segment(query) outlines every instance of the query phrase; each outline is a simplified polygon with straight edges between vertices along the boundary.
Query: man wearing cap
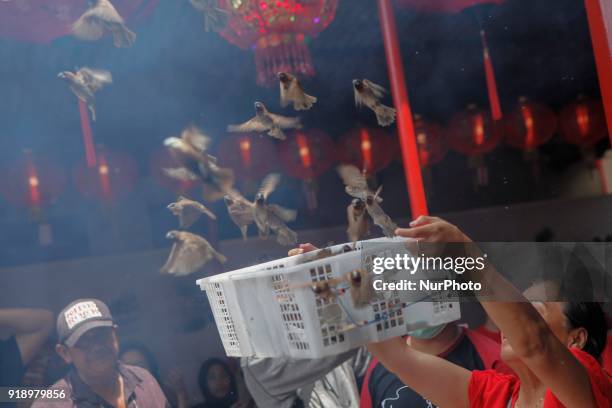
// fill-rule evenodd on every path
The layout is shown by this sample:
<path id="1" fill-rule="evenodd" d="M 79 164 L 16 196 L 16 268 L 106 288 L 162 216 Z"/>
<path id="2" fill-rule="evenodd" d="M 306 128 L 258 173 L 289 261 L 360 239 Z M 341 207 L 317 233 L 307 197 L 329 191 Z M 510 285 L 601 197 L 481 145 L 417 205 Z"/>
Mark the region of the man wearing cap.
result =
<path id="1" fill-rule="evenodd" d="M 32 408 L 163 408 L 170 407 L 158 384 L 151 374 L 144 369 L 119 363 L 117 329 L 107 305 L 97 299 L 80 299 L 69 304 L 58 316 L 57 322 L 58 342 L 56 352 L 73 367 L 66 376 L 51 387 L 52 390 L 64 391 L 65 397 L 61 402 L 39 399 L 33 404 Z"/>

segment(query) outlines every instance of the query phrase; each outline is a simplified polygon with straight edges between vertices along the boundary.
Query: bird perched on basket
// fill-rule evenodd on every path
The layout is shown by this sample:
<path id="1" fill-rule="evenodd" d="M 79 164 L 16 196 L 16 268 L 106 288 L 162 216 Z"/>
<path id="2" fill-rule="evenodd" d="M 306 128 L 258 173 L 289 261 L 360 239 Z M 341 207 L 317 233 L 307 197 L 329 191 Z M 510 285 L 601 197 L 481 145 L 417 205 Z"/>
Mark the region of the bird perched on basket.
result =
<path id="1" fill-rule="evenodd" d="M 368 217 L 365 203 L 360 199 L 354 198 L 347 208 L 347 218 L 348 222 L 347 235 L 350 242 L 356 243 L 356 241 L 362 240 L 370 234 L 370 223 Z"/>
<path id="2" fill-rule="evenodd" d="M 74 72 L 68 71 L 64 71 L 58 74 L 58 77 L 67 81 L 72 92 L 82 101 L 86 104 L 91 113 L 93 122 L 96 120 L 95 99 L 95 93 L 103 87 L 112 83 L 112 74 L 108 71 L 84 67 Z"/>
<path id="3" fill-rule="evenodd" d="M 379 126 L 389 126 L 395 121 L 396 111 L 394 108 L 383 105 L 380 101 L 386 92 L 384 88 L 366 79 L 354 79 L 353 83 L 355 102 L 357 107 L 364 105 L 371 109 L 376 115 Z"/>
<path id="4" fill-rule="evenodd" d="M 375 193 L 369 188 L 365 175 L 356 167 L 352 165 L 342 165 L 337 168 L 339 174 L 345 185 L 345 191 L 350 195 L 362 201 L 365 205 L 367 212 L 372 219 L 374 223 L 380 227 L 386 237 L 394 237 L 397 226 L 379 205 L 383 201 L 379 194 L 382 192 L 382 186 L 378 188 Z"/>
<path id="5" fill-rule="evenodd" d="M 292 74 L 284 72 L 279 72 L 277 75 L 279 80 L 281 105 L 283 107 L 287 107 L 291 102 L 296 111 L 310 109 L 317 102 L 317 98 L 305 93 L 298 79 Z"/>
<path id="6" fill-rule="evenodd" d="M 74 23 L 72 27 L 73 34 L 79 39 L 91 41 L 98 40 L 107 33 L 112 34 L 114 46 L 118 48 L 125 47 L 131 47 L 134 43 L 136 38 L 136 34 L 128 29 L 123 19 L 109 0 L 88 0 L 88 4 L 89 8 Z"/>
<path id="7" fill-rule="evenodd" d="M 227 12 L 217 6 L 219 0 L 190 0 L 191 5 L 197 10 L 202 13 L 204 21 L 204 28 L 206 32 L 213 31 L 219 32 L 226 26 L 228 17 Z"/>
<path id="8" fill-rule="evenodd" d="M 179 196 L 176 202 L 170 203 L 167 207 L 172 213 L 179 218 L 180 227 L 183 229 L 187 229 L 190 227 L 204 214 L 211 219 L 216 220 L 215 214 L 202 204 L 198 202 L 182 196 Z"/>
<path id="9" fill-rule="evenodd" d="M 314 294 L 319 297 L 326 299 L 334 298 L 344 293 L 343 289 L 348 283 L 348 289 L 354 306 L 358 308 L 365 307 L 375 298 L 376 294 L 373 288 L 370 274 L 364 269 L 357 269 L 349 272 L 338 278 L 322 280 L 314 282 L 309 285 Z"/>
<path id="10" fill-rule="evenodd" d="M 216 251 L 206 239 L 198 235 L 189 232 L 173 230 L 167 233 L 166 238 L 174 242 L 168 259 L 166 263 L 161 269 L 162 273 L 178 276 L 184 276 L 195 272 L 202 267 L 208 262 L 214 258 L 221 263 L 226 263 L 226 257 Z"/>
<path id="11" fill-rule="evenodd" d="M 301 128 L 300 118 L 294 117 L 287 117 L 270 113 L 262 102 L 255 102 L 255 106 L 256 116 L 244 123 L 237 125 L 229 125 L 226 129 L 230 132 L 248 133 L 251 132 L 262 133 L 267 132 L 268 135 L 276 139 L 285 140 L 286 136 L 283 131 L 285 129 L 297 129 Z"/>
<path id="12" fill-rule="evenodd" d="M 285 224 L 296 219 L 297 212 L 277 205 L 268 203 L 268 197 L 276 188 L 280 180 L 280 174 L 273 173 L 265 177 L 257 193 L 253 202 L 246 199 L 237 191 L 233 189 L 224 198 L 230 217 L 235 224 L 240 228 L 243 238 L 246 239 L 248 226 L 253 222 L 257 225 L 260 237 L 264 239 L 268 237 L 271 231 L 276 237 L 278 243 L 282 245 L 294 245 L 297 241 L 297 234 Z"/>
<path id="13" fill-rule="evenodd" d="M 200 180 L 203 184 L 203 196 L 206 201 L 215 201 L 221 199 L 232 187 L 234 183 L 234 173 L 232 169 L 219 167 L 215 157 L 207 153 L 207 150 L 211 140 L 196 127 L 190 127 L 182 131 L 181 137 L 173 137 L 167 138 L 164 142 L 174 160 L 181 167 L 164 169 L 165 173 L 170 177 L 185 181 Z"/>

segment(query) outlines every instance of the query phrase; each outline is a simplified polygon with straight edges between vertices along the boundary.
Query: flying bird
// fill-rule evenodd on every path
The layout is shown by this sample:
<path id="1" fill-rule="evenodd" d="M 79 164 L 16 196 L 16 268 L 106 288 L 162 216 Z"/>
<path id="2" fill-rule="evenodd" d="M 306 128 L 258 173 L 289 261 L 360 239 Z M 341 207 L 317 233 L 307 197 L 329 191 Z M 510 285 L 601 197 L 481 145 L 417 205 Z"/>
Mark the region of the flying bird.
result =
<path id="1" fill-rule="evenodd" d="M 346 193 L 353 197 L 365 202 L 366 199 L 372 192 L 369 187 L 366 179 L 365 172 L 360 171 L 355 165 L 341 165 L 337 167 L 338 173 L 345 185 L 345 189 Z M 377 197 L 378 202 L 382 202 L 382 198 Z"/>
<path id="2" fill-rule="evenodd" d="M 379 126 L 389 126 L 395 121 L 396 111 L 394 108 L 383 105 L 380 101 L 386 92 L 384 88 L 366 79 L 355 79 L 353 82 L 354 94 L 356 106 L 364 105 L 371 109 L 376 115 Z"/>
<path id="3" fill-rule="evenodd" d="M 74 23 L 72 27 L 73 34 L 79 39 L 91 41 L 97 40 L 107 33 L 112 33 L 114 46 L 118 48 L 127 47 L 131 47 L 134 43 L 136 38 L 136 34 L 128 29 L 123 19 L 109 0 L 88 0 L 89 8 Z"/>
<path id="4" fill-rule="evenodd" d="M 260 237 L 267 238 L 269 234 L 270 230 L 276 235 L 277 242 L 282 245 L 294 245 L 297 241 L 297 234 L 285 224 L 295 220 L 298 213 L 294 210 L 287 209 L 277 205 L 268 203 L 268 197 L 276 188 L 281 179 L 279 174 L 274 173 L 265 177 L 255 198 L 254 205 L 254 220 L 258 228 Z"/>
<path id="5" fill-rule="evenodd" d="M 395 236 L 395 231 L 398 227 L 387 214 L 383 210 L 379 203 L 379 196 L 382 190 L 382 185 L 375 194 L 369 193 L 365 201 L 366 209 L 369 215 L 372 219 L 374 223 L 382 229 L 383 233 L 386 237 L 390 238 Z"/>
<path id="6" fill-rule="evenodd" d="M 200 180 L 203 184 L 203 196 L 206 201 L 215 201 L 221 199 L 232 188 L 234 181 L 234 174 L 232 169 L 219 167 L 215 157 L 207 153 L 208 146 L 210 145 L 211 139 L 205 135 L 196 126 L 184 129 L 180 137 L 173 137 L 167 138 L 164 142 L 174 160 L 181 167 L 164 169 L 165 173 L 170 177 L 185 181 Z"/>
<path id="7" fill-rule="evenodd" d="M 356 243 L 356 241 L 363 240 L 370 232 L 370 224 L 367 214 L 365 202 L 357 198 L 354 198 L 347 208 L 347 216 L 348 222 L 347 235 L 350 242 Z"/>
<path id="8" fill-rule="evenodd" d="M 204 20 L 204 28 L 206 32 L 213 31 L 217 32 L 221 30 L 226 26 L 228 17 L 226 11 L 218 7 L 217 8 L 218 0 L 190 0 L 191 5 L 197 10 L 202 13 Z"/>
<path id="9" fill-rule="evenodd" d="M 367 212 L 372 219 L 374 223 L 380 227 L 386 237 L 391 237 L 395 236 L 395 230 L 397 226 L 384 211 L 379 205 L 383 201 L 380 195 L 382 191 L 382 185 L 374 193 L 369 187 L 364 173 L 359 171 L 358 168 L 352 165 L 339 165 L 337 170 L 345 185 L 345 191 L 350 195 L 362 201 L 365 205 Z"/>
<path id="10" fill-rule="evenodd" d="M 233 190 L 223 197 L 228 210 L 229 215 L 232 220 L 239 228 L 242 234 L 243 240 L 247 240 L 248 226 L 254 222 L 254 204 L 246 199 L 236 190 Z"/>
<path id="11" fill-rule="evenodd" d="M 167 207 L 172 213 L 179 218 L 180 227 L 183 229 L 187 229 L 193 225 L 203 214 L 207 215 L 210 219 L 216 220 L 216 216 L 207 207 L 200 203 L 182 196 L 179 196 L 176 202 L 171 203 Z"/>
<path id="12" fill-rule="evenodd" d="M 226 263 L 226 257 L 216 251 L 207 240 L 202 237 L 195 234 L 184 231 L 178 231 L 174 230 L 167 233 L 166 238 L 174 242 L 168 259 L 166 263 L 161 269 L 162 273 L 178 276 L 184 276 L 195 272 L 212 259 L 214 258 L 221 263 Z"/>
<path id="13" fill-rule="evenodd" d="M 68 71 L 64 71 L 58 74 L 58 77 L 67 81 L 72 92 L 82 101 L 86 104 L 91 113 L 93 122 L 96 120 L 95 99 L 95 93 L 103 87 L 112 83 L 113 82 L 111 72 L 104 70 L 100 70 L 84 67 L 74 72 Z"/>
<path id="14" fill-rule="evenodd" d="M 298 79 L 290 73 L 282 72 L 277 74 L 279 80 L 280 88 L 281 107 L 285 107 L 292 103 L 294 108 L 297 111 L 310 109 L 317 102 L 317 98 L 305 93 Z"/>
<path id="15" fill-rule="evenodd" d="M 270 113 L 262 102 L 255 102 L 255 106 L 256 116 L 244 123 L 239 125 L 229 125 L 227 129 L 230 132 L 246 133 L 251 132 L 262 133 L 267 132 L 268 135 L 274 138 L 282 140 L 287 139 L 282 129 L 297 129 L 301 128 L 300 118 L 294 117 L 287 117 Z"/>

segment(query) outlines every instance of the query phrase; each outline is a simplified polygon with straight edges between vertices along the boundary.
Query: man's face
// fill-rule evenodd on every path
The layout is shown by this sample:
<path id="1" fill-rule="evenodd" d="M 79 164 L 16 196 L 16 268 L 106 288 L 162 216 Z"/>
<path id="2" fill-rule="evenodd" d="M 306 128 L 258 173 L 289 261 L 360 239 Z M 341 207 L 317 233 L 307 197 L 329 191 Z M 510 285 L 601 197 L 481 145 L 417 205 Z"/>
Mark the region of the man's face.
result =
<path id="1" fill-rule="evenodd" d="M 60 346 L 63 350 L 58 353 L 69 363 L 72 363 L 81 375 L 88 378 L 93 378 L 105 376 L 113 372 L 116 366 L 118 358 L 118 341 L 115 327 L 99 327 L 88 331 L 80 337 L 74 347 Z"/>

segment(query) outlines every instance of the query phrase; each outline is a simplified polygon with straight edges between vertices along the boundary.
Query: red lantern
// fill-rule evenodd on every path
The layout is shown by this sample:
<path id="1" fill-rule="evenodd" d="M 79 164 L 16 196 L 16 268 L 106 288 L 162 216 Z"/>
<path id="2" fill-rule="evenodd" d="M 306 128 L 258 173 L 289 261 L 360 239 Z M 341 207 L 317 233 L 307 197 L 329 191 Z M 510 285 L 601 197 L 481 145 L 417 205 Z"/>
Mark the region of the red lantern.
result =
<path id="1" fill-rule="evenodd" d="M 289 135 L 286 140 L 279 144 L 279 150 L 281 163 L 285 171 L 292 177 L 303 180 L 309 209 L 315 209 L 317 205 L 315 192 L 316 188 L 315 178 L 321 175 L 330 168 L 335 158 L 334 151 L 334 144 L 327 134 L 320 130 L 312 130 L 307 133 L 298 131 Z"/>
<path id="2" fill-rule="evenodd" d="M 149 163 L 149 170 L 151 175 L 160 186 L 178 195 L 183 195 L 196 186 L 199 183 L 196 181 L 180 180 L 168 176 L 163 169 L 174 168 L 178 166 L 175 160 L 170 155 L 168 151 L 164 146 L 155 150 L 151 156 Z"/>
<path id="3" fill-rule="evenodd" d="M 315 37 L 329 25 L 334 18 L 338 0 L 232 0 L 218 2 L 218 7 L 226 11 L 228 15 L 227 26 L 219 33 L 229 42 L 241 48 L 254 50 L 257 70 L 257 84 L 262 85 L 276 84 L 276 72 L 284 71 L 303 76 L 313 76 L 314 71 L 309 50 L 306 44 L 307 37 Z"/>
<path id="4" fill-rule="evenodd" d="M 49 159 L 35 154 L 30 150 L 25 150 L 23 155 L 10 166 L 1 170 L 4 176 L 0 181 L 0 192 L 12 205 L 29 208 L 31 220 L 38 224 L 39 241 L 41 245 L 46 246 L 51 244 L 53 240 L 51 226 L 45 220 L 43 208 L 54 203 L 65 189 L 66 185 L 66 176 L 64 169 Z"/>
<path id="5" fill-rule="evenodd" d="M 436 123 L 424 120 L 420 115 L 415 115 L 415 131 L 419 156 L 420 164 L 423 169 L 427 169 L 441 161 L 445 156 L 448 150 L 448 145 L 444 128 L 440 125 Z"/>
<path id="6" fill-rule="evenodd" d="M 229 135 L 222 139 L 217 149 L 219 161 L 226 164 L 233 169 L 238 179 L 252 181 L 259 179 L 272 171 L 276 168 L 276 163 L 273 159 L 277 154 L 275 145 L 269 138 L 254 134 L 236 134 Z"/>
<path id="7" fill-rule="evenodd" d="M 31 150 L 24 150 L 23 156 L 21 157 L 10 166 L 2 170 L 3 176 L 0 182 L 0 191 L 7 201 L 16 206 L 26 206 L 30 208 L 39 210 L 43 207 L 53 203 L 61 194 L 65 190 L 66 182 L 66 176 L 63 168 L 56 164 L 48 158 L 42 157 L 33 153 Z"/>
<path id="8" fill-rule="evenodd" d="M 37 43 L 48 43 L 59 37 L 71 34 L 71 26 L 87 9 L 87 2 L 82 0 L 2 0 L 0 4 L 0 36 L 12 38 L 19 40 Z M 157 4 L 158 0 L 113 0 L 112 2 L 121 16 L 129 22 L 134 21 L 151 12 Z"/>
<path id="9" fill-rule="evenodd" d="M 138 176 L 138 166 L 135 160 L 125 153 L 121 152 L 114 152 L 99 146 L 97 150 L 98 160 L 96 167 L 88 167 L 86 162 L 82 162 L 77 165 L 74 170 L 74 177 L 77 188 L 86 198 L 100 200 L 106 202 L 110 202 L 132 191 L 136 184 Z"/>
<path id="10" fill-rule="evenodd" d="M 498 5 L 505 2 L 505 0 L 397 0 L 398 6 L 402 7 L 409 8 L 423 12 L 438 13 L 457 13 L 467 8 L 483 4 L 493 4 Z M 502 117 L 502 113 L 493 65 L 490 55 L 485 32 L 482 28 L 480 32 L 483 52 L 483 58 L 486 82 L 489 96 L 490 108 L 493 119 L 499 121 Z"/>
<path id="11" fill-rule="evenodd" d="M 523 150 L 525 155 L 525 160 L 533 164 L 534 177 L 539 178 L 539 166 L 537 165 L 538 147 L 548 141 L 556 131 L 557 121 L 555 113 L 549 108 L 541 104 L 529 101 L 524 97 L 519 98 L 519 104 L 515 110 L 506 117 L 503 126 L 506 143 L 510 146 Z"/>
<path id="12" fill-rule="evenodd" d="M 505 140 L 508 145 L 523 150 L 527 153 L 533 152 L 541 145 L 545 143 L 552 137 L 556 130 L 557 121 L 555 113 L 549 108 L 541 104 L 528 101 L 525 97 L 521 97 L 517 108 L 511 114 L 507 116 L 504 122 Z"/>
<path id="13" fill-rule="evenodd" d="M 488 171 L 485 165 L 483 156 L 497 147 L 501 137 L 501 133 L 493 121 L 488 111 L 478 110 L 474 105 L 470 105 L 466 111 L 455 114 L 451 120 L 449 127 L 450 138 L 449 143 L 452 148 L 460 153 L 469 157 L 470 167 L 476 168 L 476 186 L 484 186 L 488 184 Z"/>
<path id="14" fill-rule="evenodd" d="M 607 136 L 606 120 L 603 108 L 600 100 L 589 100 L 582 98 L 578 101 L 570 104 L 561 110 L 559 118 L 560 133 L 564 140 L 569 143 L 588 149 Z"/>
<path id="15" fill-rule="evenodd" d="M 393 159 L 392 141 L 390 136 L 380 129 L 375 128 L 371 129 L 363 127 L 359 127 L 351 130 L 338 142 L 338 155 L 341 162 L 348 164 L 352 164 L 372 175 L 387 167 Z"/>

